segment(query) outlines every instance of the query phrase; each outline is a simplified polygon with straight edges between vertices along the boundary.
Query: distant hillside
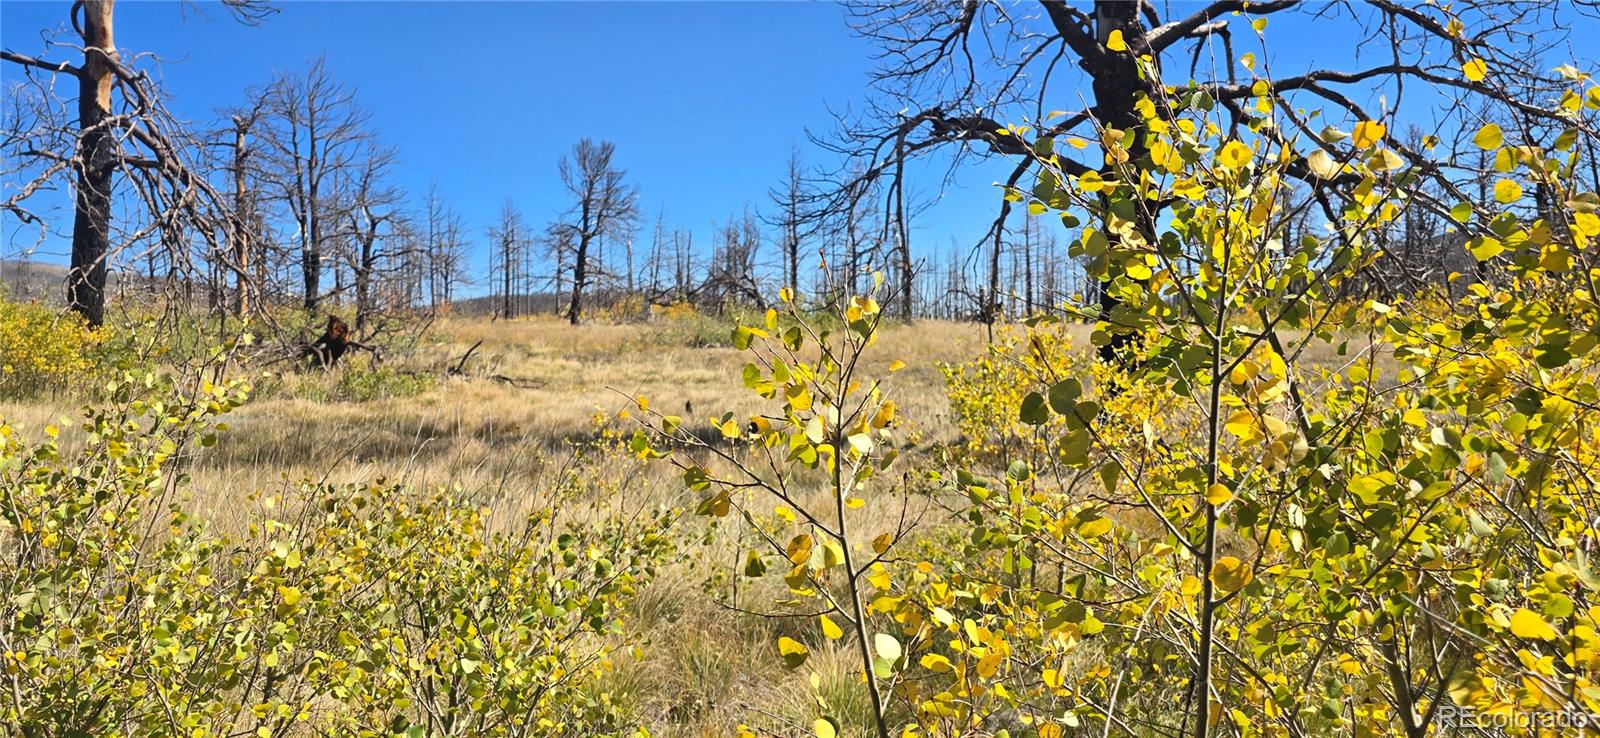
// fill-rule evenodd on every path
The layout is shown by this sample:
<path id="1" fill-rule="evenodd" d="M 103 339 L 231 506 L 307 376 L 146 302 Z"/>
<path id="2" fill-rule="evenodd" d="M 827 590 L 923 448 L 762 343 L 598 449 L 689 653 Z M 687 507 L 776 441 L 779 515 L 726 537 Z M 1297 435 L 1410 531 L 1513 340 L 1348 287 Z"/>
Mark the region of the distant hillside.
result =
<path id="1" fill-rule="evenodd" d="M 465 316 L 486 316 L 494 314 L 501 310 L 504 300 L 499 296 L 483 296 L 456 300 L 451 303 L 451 311 L 455 314 Z M 551 313 L 556 311 L 560 302 L 555 295 L 547 293 L 513 295 L 514 308 L 519 314 L 542 313 Z"/>
<path id="2" fill-rule="evenodd" d="M 59 304 L 64 301 L 63 289 L 68 269 L 62 265 L 18 259 L 0 259 L 0 290 L 12 299 L 23 301 L 37 300 L 44 303 Z"/>

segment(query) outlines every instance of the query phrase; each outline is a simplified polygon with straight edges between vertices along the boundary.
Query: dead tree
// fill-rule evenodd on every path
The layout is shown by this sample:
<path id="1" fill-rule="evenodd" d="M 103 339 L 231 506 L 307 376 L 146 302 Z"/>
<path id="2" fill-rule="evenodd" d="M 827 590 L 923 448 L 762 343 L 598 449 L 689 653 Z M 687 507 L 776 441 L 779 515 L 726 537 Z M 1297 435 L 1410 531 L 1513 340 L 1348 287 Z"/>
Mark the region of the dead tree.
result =
<path id="1" fill-rule="evenodd" d="M 80 0 L 70 5 L 69 16 L 78 42 L 59 46 L 81 49 L 80 61 L 60 61 L 0 50 L 0 59 L 22 67 L 34 107 L 15 122 L 25 126 L 7 132 L 7 179 L 18 183 L 0 206 L 25 224 L 39 226 L 42 239 L 45 223 L 27 208 L 27 200 L 59 179 L 68 180 L 74 197 L 71 259 L 66 288 L 66 303 L 95 327 L 104 321 L 108 263 L 115 248 L 137 243 L 158 232 L 187 224 L 206 239 L 218 258 L 227 258 L 214 234 L 228 231 L 231 215 L 225 199 L 208 183 L 197 165 L 199 146 L 165 109 L 160 91 L 147 73 L 132 67 L 115 45 L 114 0 Z M 119 243 L 113 244 L 116 185 L 120 175 L 131 183 L 134 209 L 149 220 L 121 229 Z M 77 81 L 76 116 L 67 121 L 55 95 L 55 81 L 63 77 Z M 226 4 L 242 21 L 254 23 L 273 11 L 254 0 L 230 0 Z"/>
<path id="2" fill-rule="evenodd" d="M 764 217 L 765 223 L 779 230 L 779 244 L 784 266 L 783 286 L 798 293 L 801 255 L 804 241 L 815 235 L 820 214 L 807 208 L 815 200 L 808 191 L 810 184 L 806 180 L 798 148 L 793 148 L 787 161 L 784 177 L 778 186 L 770 190 L 768 196 L 777 212 Z"/>
<path id="3" fill-rule="evenodd" d="M 395 150 L 369 144 L 353 174 L 353 181 L 340 189 L 348 189 L 350 204 L 344 213 L 348 221 L 349 236 L 354 246 L 351 262 L 355 293 L 355 328 L 357 332 L 365 331 L 376 310 L 374 288 L 383 258 L 381 243 L 393 233 L 391 227 L 405 193 L 386 182 L 388 170 L 395 160 Z"/>
<path id="4" fill-rule="evenodd" d="M 1379 86 L 1392 102 L 1407 83 L 1426 85 L 1454 97 L 1486 98 L 1531 115 L 1549 115 L 1523 100 L 1535 99 L 1541 77 L 1536 46 L 1561 44 L 1559 34 L 1533 33 L 1552 26 L 1533 17 L 1556 12 L 1540 5 L 1466 1 L 1447 8 L 1384 0 L 1349 3 L 1217 0 L 1199 6 L 1101 0 L 1077 4 L 1061 0 L 1042 0 L 1022 6 L 988 0 L 958 3 L 873 0 L 851 4 L 849 12 L 856 31 L 878 46 L 883 65 L 873 78 L 878 97 L 864 116 L 840 120 L 838 135 L 818 141 L 858 163 L 860 175 L 839 177 L 830 206 L 848 208 L 870 191 L 865 184 L 884 181 L 880 194 L 893 229 L 903 237 L 905 164 L 938 151 L 952 152 L 949 178 L 969 159 L 1003 156 L 1016 160 L 984 242 L 998 252 L 1008 232 L 1013 199 L 1028 192 L 1024 179 L 1040 169 L 1027 139 L 1078 139 L 1092 143 L 1116 135 L 1133 163 L 1145 153 L 1145 118 L 1138 105 L 1159 103 L 1169 85 L 1223 107 L 1240 127 L 1251 119 L 1246 107 L 1257 94 L 1256 79 L 1239 80 L 1232 36 L 1255 19 L 1280 13 L 1305 12 L 1318 24 L 1349 23 L 1364 41 L 1350 57 L 1350 69 L 1319 68 L 1267 81 L 1266 98 L 1279 109 L 1322 108 L 1339 117 L 1376 120 L 1385 115 L 1366 109 L 1361 91 Z M 1125 314 L 1110 284 L 1099 284 L 1093 309 L 1115 336 L 1099 351 L 1103 360 L 1114 360 L 1131 340 L 1135 316 Z M 1068 176 L 1114 176 L 1118 162 L 1084 158 L 1103 149 L 1056 146 L 1054 166 Z M 1428 163 L 1403 143 L 1388 136 L 1384 142 L 1456 198 L 1452 182 L 1460 173 Z M 1304 155 L 1323 148 L 1337 159 L 1350 152 L 1320 139 L 1307 123 L 1298 131 L 1262 131 L 1262 135 L 1296 138 Z M 1136 219 L 1132 234 L 1116 235 L 1152 242 L 1161 213 L 1160 203 Z M 1486 74 L 1478 80 L 1464 78 L 1462 66 L 1480 59 Z M 1336 191 L 1355 186 L 1336 179 L 1319 183 Z M 1303 159 L 1295 168 L 1296 177 L 1315 177 Z M 1141 72 L 1140 57 L 1149 57 L 1154 74 Z M 1420 203 L 1440 213 L 1449 210 L 1438 201 Z M 992 289 L 987 313 L 994 316 L 998 297 Z M 1025 137 L 1006 124 L 1031 126 Z M 1470 110 L 1449 99 L 1450 111 Z M 1227 70 L 1207 79 L 1202 70 Z"/>
<path id="5" fill-rule="evenodd" d="M 257 252 L 258 233 L 264 229 L 257 207 L 257 191 L 250 183 L 260 175 L 250 143 L 253 130 L 263 115 L 266 101 L 262 95 L 252 95 L 250 104 L 228 112 L 229 156 L 228 171 L 231 179 L 232 203 L 235 219 L 229 234 L 234 265 L 234 296 L 233 309 L 236 316 L 243 316 L 251 310 L 250 294 L 252 282 L 258 285 L 263 281 L 263 260 Z"/>
<path id="6" fill-rule="evenodd" d="M 488 236 L 497 259 L 501 285 L 501 316 L 508 319 L 516 316 L 513 298 L 518 265 L 524 261 L 528 240 L 522 215 L 508 198 L 502 205 L 497 224 L 488 229 Z"/>
<path id="7" fill-rule="evenodd" d="M 563 184 L 575 201 L 564 216 L 564 227 L 569 229 L 575 246 L 572 276 L 572 290 L 567 312 L 570 323 L 575 326 L 580 322 L 583 296 L 590 274 L 592 250 L 600 239 L 621 235 L 630 229 L 637 216 L 637 189 L 624 182 L 625 172 L 613 164 L 615 148 L 611 142 L 597 142 L 584 138 L 575 145 L 570 156 L 565 156 L 559 161 L 558 172 Z"/>
<path id="8" fill-rule="evenodd" d="M 334 78 L 323 57 L 312 61 L 302 72 L 280 74 L 267 88 L 268 121 L 265 138 L 272 167 L 271 179 L 279 199 L 295 226 L 303 305 L 308 312 L 316 311 L 321 295 L 321 279 L 333 236 L 343 220 L 343 203 L 332 197 L 337 180 L 357 165 L 363 143 L 371 136 L 366 128 L 367 113 L 357 105 L 353 92 Z"/>

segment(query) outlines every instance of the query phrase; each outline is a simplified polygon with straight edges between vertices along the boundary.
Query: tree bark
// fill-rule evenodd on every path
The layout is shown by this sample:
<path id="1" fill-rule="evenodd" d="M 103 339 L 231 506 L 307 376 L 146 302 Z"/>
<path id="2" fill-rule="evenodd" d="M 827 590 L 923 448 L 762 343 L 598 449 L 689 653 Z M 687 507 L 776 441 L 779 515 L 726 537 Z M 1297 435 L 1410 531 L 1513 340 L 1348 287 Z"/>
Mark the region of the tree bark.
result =
<path id="1" fill-rule="evenodd" d="M 89 326 L 103 325 L 110 237 L 111 198 L 116 166 L 116 142 L 108 128 L 117 56 L 113 35 L 114 0 L 86 0 L 81 5 L 83 12 L 81 30 L 84 46 L 85 62 L 79 73 L 79 134 L 77 157 L 80 164 L 77 181 L 72 250 L 66 297 L 68 305 L 85 318 Z"/>
<path id="2" fill-rule="evenodd" d="M 587 277 L 587 268 L 588 254 L 591 237 L 586 233 L 579 236 L 573 269 L 573 283 L 568 312 L 569 323 L 574 326 L 578 325 L 581 319 L 582 295 Z"/>
<path id="3" fill-rule="evenodd" d="M 1136 94 L 1143 93 L 1154 99 L 1149 81 L 1142 77 L 1136 61 L 1136 54 L 1145 53 L 1146 49 L 1132 48 L 1122 52 L 1113 52 L 1106 48 L 1106 42 L 1113 30 L 1122 30 L 1126 38 L 1143 40 L 1144 34 L 1138 31 L 1140 4 L 1113 0 L 1097 0 L 1095 4 L 1096 32 L 1101 53 L 1088 62 L 1097 117 L 1106 128 L 1125 132 L 1124 145 L 1130 157 L 1136 160 L 1143 153 L 1144 127 L 1142 117 L 1135 108 Z M 1119 362 L 1123 349 L 1135 341 L 1135 336 L 1116 331 L 1098 351 L 1099 358 L 1106 363 Z M 1113 313 L 1122 303 L 1111 289 L 1109 282 L 1100 282 L 1099 291 L 1100 320 L 1110 321 Z M 1114 174 L 1114 168 L 1108 163 L 1103 169 L 1103 174 Z M 1153 239 L 1153 229 L 1145 235 Z M 1117 238 L 1108 232 L 1108 238 Z"/>
<path id="4" fill-rule="evenodd" d="M 245 189 L 246 181 L 244 168 L 248 125 L 242 117 L 234 117 L 235 130 L 232 173 L 233 177 L 235 214 L 233 232 L 233 246 L 235 265 L 235 314 L 241 317 L 250 310 L 249 286 L 249 271 L 251 262 Z"/>

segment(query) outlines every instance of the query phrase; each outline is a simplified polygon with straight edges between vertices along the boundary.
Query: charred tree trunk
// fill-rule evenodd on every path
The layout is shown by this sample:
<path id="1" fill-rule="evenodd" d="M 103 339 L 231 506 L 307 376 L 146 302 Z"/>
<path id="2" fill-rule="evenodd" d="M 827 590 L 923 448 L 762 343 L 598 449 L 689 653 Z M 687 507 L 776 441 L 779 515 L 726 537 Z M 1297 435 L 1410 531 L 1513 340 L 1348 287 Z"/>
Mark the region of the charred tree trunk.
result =
<path id="1" fill-rule="evenodd" d="M 84 45 L 85 62 L 79 73 L 78 113 L 80 130 L 77 155 L 79 167 L 76 190 L 72 250 L 66 295 L 67 303 L 92 326 L 100 326 L 104 322 L 107 266 L 110 248 L 111 197 L 116 167 L 116 142 L 108 127 L 117 56 L 113 34 L 113 0 L 86 0 L 78 5 L 82 10 L 81 33 Z"/>
<path id="2" fill-rule="evenodd" d="M 510 235 L 502 235 L 502 245 L 503 291 L 502 300 L 502 316 L 508 319 L 513 317 L 513 275 L 512 254 L 512 240 Z"/>
<path id="3" fill-rule="evenodd" d="M 1147 49 L 1134 47 L 1122 52 L 1105 51 L 1087 62 L 1098 117 L 1105 128 L 1124 132 L 1124 148 L 1135 161 L 1144 153 L 1143 119 L 1134 106 L 1138 94 L 1156 99 L 1149 81 L 1141 74 L 1136 61 L 1138 54 L 1148 53 Z M 1138 32 L 1140 4 L 1107 0 L 1098 0 L 1095 4 L 1096 35 L 1102 49 L 1113 31 L 1123 31 L 1127 38 L 1143 39 L 1143 34 Z M 1134 336 L 1121 332 L 1113 332 L 1109 340 L 1099 348 L 1098 355 L 1103 362 L 1118 362 L 1125 347 L 1134 342 Z M 1109 281 L 1102 281 L 1098 289 L 1101 320 L 1112 321 L 1115 310 L 1123 304 L 1110 288 Z M 1148 238 L 1153 238 L 1153 224 L 1140 223 Z M 1108 163 L 1101 174 L 1114 174 L 1114 167 Z M 1117 238 L 1109 232 L 1108 237 Z"/>
<path id="4" fill-rule="evenodd" d="M 249 243 L 247 208 L 245 191 L 246 181 L 245 173 L 246 141 L 249 125 L 243 117 L 235 116 L 233 121 L 235 126 L 234 133 L 232 172 L 234 189 L 234 201 L 235 217 L 233 231 L 233 251 L 235 275 L 235 314 L 242 317 L 250 310 L 249 283 L 249 271 L 251 263 L 251 251 Z"/>
<path id="5" fill-rule="evenodd" d="M 580 324 L 583 292 L 587 278 L 587 267 L 589 248 L 592 237 L 585 233 L 579 236 L 574 259 L 573 272 L 573 282 L 568 311 L 568 316 L 570 324 L 575 326 Z"/>

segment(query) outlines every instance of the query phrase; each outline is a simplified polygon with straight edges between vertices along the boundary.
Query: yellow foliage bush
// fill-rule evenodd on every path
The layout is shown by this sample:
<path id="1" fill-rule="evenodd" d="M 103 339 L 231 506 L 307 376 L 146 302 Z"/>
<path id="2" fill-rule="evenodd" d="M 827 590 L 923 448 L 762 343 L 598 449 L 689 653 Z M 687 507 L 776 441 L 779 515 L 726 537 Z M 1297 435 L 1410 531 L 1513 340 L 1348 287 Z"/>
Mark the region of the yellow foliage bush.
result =
<path id="1" fill-rule="evenodd" d="M 17 303 L 0 296 L 0 397 L 15 397 L 67 390 L 81 385 L 92 378 L 97 365 L 95 354 L 103 339 L 103 331 L 90 329 L 79 315 L 34 303 Z"/>
<path id="2" fill-rule="evenodd" d="M 353 485 L 305 483 L 282 499 L 260 499 L 241 537 L 225 536 L 190 514 L 178 461 L 215 442 L 219 418 L 246 400 L 244 385 L 210 386 L 191 394 L 147 374 L 110 384 L 100 408 L 85 413 L 79 443 L 57 443 L 62 430 L 51 426 L 35 441 L 0 418 L 0 579 L 0 677 L 9 687 L 0 704 L 0 735 L 163 736 L 480 736 L 623 735 L 631 732 L 613 697 L 595 684 L 609 665 L 621 613 L 669 549 L 658 516 L 590 510 L 581 522 L 556 514 L 565 491 L 531 505 L 520 523 L 493 524 L 487 511 L 459 489 L 423 494 L 381 481 Z"/>

